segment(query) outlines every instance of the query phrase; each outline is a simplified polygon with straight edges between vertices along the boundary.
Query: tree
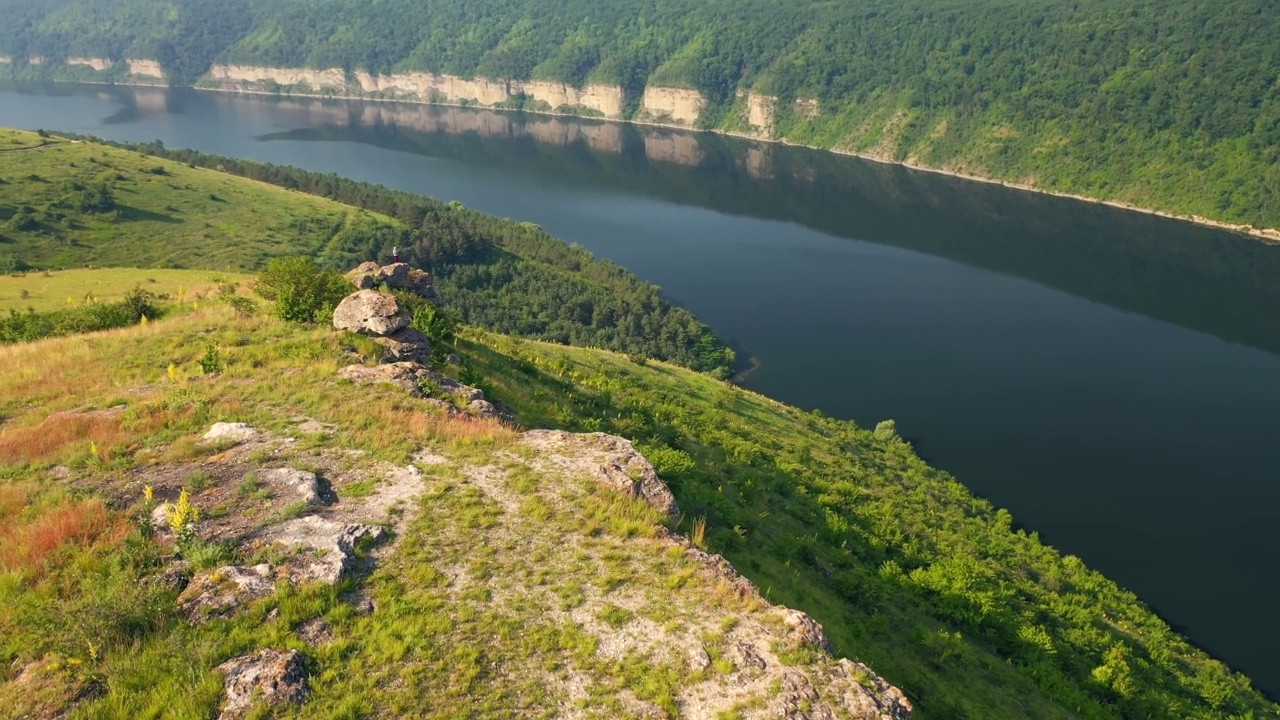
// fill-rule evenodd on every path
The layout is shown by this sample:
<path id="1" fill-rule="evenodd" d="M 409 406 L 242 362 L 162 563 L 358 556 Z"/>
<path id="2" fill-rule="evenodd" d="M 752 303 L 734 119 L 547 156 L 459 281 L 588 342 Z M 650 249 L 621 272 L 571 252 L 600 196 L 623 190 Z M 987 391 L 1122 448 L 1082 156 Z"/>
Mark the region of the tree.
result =
<path id="1" fill-rule="evenodd" d="M 322 270 L 308 257 L 284 257 L 271 260 L 259 276 L 254 290 L 264 298 L 273 302 L 275 314 L 282 319 L 295 322 L 315 322 L 317 318 L 332 312 L 337 305 L 351 290 L 350 284 L 341 276 L 333 272 Z"/>

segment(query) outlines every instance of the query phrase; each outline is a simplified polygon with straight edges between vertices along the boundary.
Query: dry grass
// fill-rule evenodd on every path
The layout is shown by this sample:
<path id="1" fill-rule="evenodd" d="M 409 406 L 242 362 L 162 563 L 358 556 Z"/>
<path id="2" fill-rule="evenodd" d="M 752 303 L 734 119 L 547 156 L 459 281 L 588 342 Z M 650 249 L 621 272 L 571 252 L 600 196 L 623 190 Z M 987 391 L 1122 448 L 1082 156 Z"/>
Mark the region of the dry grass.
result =
<path id="1" fill-rule="evenodd" d="M 11 427 L 0 425 L 0 465 L 18 465 L 49 460 L 61 456 L 70 445 L 93 443 L 99 448 L 99 458 L 105 460 L 111 449 L 126 444 L 133 436 L 121 427 L 121 420 L 118 414 L 96 413 L 59 413 L 50 416 L 37 425 Z"/>
<path id="2" fill-rule="evenodd" d="M 100 498 L 62 503 L 48 509 L 27 523 L 11 525 L 0 531 L 0 568 L 10 572 L 40 568 L 54 554 L 65 546 L 73 545 L 85 548 L 118 543 L 131 529 L 124 519 L 111 516 Z"/>

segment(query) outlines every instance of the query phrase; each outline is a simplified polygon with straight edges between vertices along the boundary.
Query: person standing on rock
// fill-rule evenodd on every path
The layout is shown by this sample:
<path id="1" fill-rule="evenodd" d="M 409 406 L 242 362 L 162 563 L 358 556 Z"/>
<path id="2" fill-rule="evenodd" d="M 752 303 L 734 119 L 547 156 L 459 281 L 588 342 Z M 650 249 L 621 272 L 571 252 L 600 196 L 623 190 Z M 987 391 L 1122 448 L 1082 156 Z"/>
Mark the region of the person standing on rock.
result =
<path id="1" fill-rule="evenodd" d="M 393 246 L 393 264 L 402 262 L 398 250 L 398 246 Z"/>

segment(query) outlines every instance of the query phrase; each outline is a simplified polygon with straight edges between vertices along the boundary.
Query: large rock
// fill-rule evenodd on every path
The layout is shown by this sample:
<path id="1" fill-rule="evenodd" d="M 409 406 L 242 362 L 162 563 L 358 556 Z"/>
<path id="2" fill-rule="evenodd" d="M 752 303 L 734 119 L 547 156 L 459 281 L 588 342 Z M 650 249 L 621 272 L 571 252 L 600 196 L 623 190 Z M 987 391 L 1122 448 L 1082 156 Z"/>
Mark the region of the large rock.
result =
<path id="1" fill-rule="evenodd" d="M 389 288 L 398 289 L 405 289 L 409 287 L 409 282 L 410 266 L 405 263 L 393 263 L 382 267 L 377 271 L 379 280 Z"/>
<path id="2" fill-rule="evenodd" d="M 178 610 L 194 622 L 200 622 L 210 618 L 230 614 L 243 604 L 271 594 L 275 588 L 275 576 L 272 567 L 266 563 L 250 567 L 226 566 L 210 571 L 203 571 L 195 575 L 177 599 Z"/>
<path id="3" fill-rule="evenodd" d="M 257 433 L 256 429 L 245 423 L 216 422 L 203 436 L 203 440 L 212 443 L 229 443 L 234 444 L 244 442 L 254 438 Z"/>
<path id="4" fill-rule="evenodd" d="M 215 671 L 224 676 L 224 701 L 219 720 L 240 720 L 246 717 L 261 703 L 269 707 L 302 703 L 307 697 L 308 674 L 303 657 L 297 650 L 264 649 L 253 655 L 237 657 L 218 666 Z"/>
<path id="5" fill-rule="evenodd" d="M 378 282 L 378 277 L 376 273 L 363 272 L 361 273 L 354 273 L 347 276 L 348 278 L 356 288 L 362 290 L 375 288 Z"/>
<path id="6" fill-rule="evenodd" d="M 362 541 L 376 542 L 384 537 L 384 532 L 381 527 L 359 524 L 343 523 L 312 515 L 293 520 L 268 528 L 261 537 L 265 540 L 277 542 L 288 547 L 307 550 L 303 561 L 291 563 L 291 577 L 300 582 L 321 582 L 334 585 L 354 566 L 357 545 Z"/>
<path id="7" fill-rule="evenodd" d="M 373 336 L 387 336 L 409 325 L 411 318 L 408 312 L 402 308 L 392 295 L 369 290 L 360 290 L 343 299 L 333 313 L 333 324 L 335 328 Z"/>
<path id="8" fill-rule="evenodd" d="M 386 355 L 384 360 L 388 362 L 426 362 L 430 356 L 430 340 L 422 333 L 413 327 L 406 327 L 386 337 L 377 338 L 376 342 L 386 348 Z"/>
<path id="9" fill-rule="evenodd" d="M 310 505 L 319 504 L 321 500 L 319 484 L 316 473 L 290 468 L 277 468 L 268 470 L 264 474 L 264 479 L 275 485 L 280 485 L 290 488 L 299 499 Z"/>
<path id="10" fill-rule="evenodd" d="M 415 362 L 398 362 L 376 366 L 350 365 L 338 370 L 338 376 L 360 384 L 371 384 L 386 383 L 396 385 L 416 395 L 421 395 L 422 392 L 418 385 L 419 380 L 432 374 L 427 368 Z"/>
<path id="11" fill-rule="evenodd" d="M 428 299 L 434 299 L 437 297 L 432 280 L 429 274 L 424 271 L 417 269 L 409 270 L 408 279 L 408 289 L 421 297 Z"/>

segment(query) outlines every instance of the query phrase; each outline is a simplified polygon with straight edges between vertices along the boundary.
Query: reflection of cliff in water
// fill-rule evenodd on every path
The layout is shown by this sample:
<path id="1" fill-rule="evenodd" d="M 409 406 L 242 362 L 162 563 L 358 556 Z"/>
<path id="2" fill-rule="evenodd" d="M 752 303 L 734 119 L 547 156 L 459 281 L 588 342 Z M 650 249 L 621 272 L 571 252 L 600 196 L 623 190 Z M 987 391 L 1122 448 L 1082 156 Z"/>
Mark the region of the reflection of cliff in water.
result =
<path id="1" fill-rule="evenodd" d="M 263 140 L 349 141 L 540 176 L 571 185 L 653 196 L 728 213 L 791 222 L 833 235 L 906 248 L 1038 282 L 1091 300 L 1280 354 L 1280 325 L 1271 320 L 1280 299 L 1280 249 L 1227 232 L 1105 206 L 1034 194 L 820 152 L 711 135 L 561 117 L 451 107 L 213 94 L 151 88 L 104 88 L 126 106 L 120 116 L 167 112 L 218 112 L 221 106 L 264 105 L 286 127 L 307 128 L 264 136 Z"/>

